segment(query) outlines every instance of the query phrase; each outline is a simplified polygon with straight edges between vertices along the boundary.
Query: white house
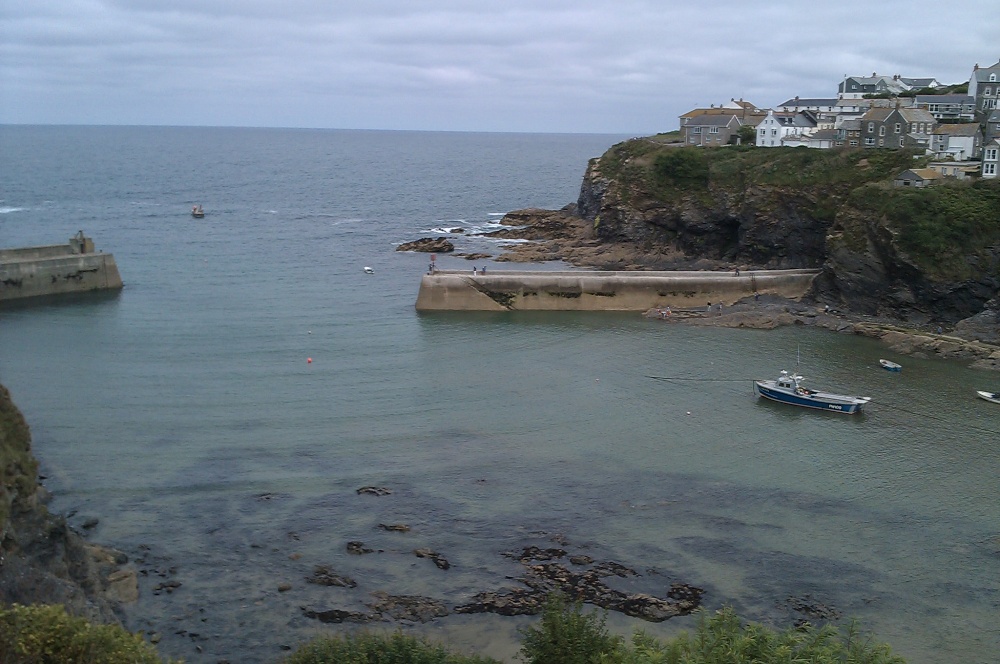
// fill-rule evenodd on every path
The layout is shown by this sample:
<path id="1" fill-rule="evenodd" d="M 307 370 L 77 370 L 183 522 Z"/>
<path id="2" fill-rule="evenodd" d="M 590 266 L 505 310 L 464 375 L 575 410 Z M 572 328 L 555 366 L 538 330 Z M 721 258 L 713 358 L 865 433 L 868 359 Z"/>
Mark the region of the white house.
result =
<path id="1" fill-rule="evenodd" d="M 934 128 L 931 137 L 931 150 L 937 159 L 951 158 L 957 161 L 965 161 L 979 156 L 982 144 L 982 133 L 977 123 L 964 123 L 962 124 L 940 124 Z"/>
<path id="2" fill-rule="evenodd" d="M 994 138 L 984 146 L 982 164 L 982 177 L 985 179 L 997 178 L 1000 174 L 1000 139 Z"/>
<path id="3" fill-rule="evenodd" d="M 767 116 L 757 126 L 756 145 L 762 147 L 781 147 L 785 138 L 807 134 L 815 130 L 817 126 L 815 114 L 809 111 L 791 112 L 777 112 L 769 110 Z"/>

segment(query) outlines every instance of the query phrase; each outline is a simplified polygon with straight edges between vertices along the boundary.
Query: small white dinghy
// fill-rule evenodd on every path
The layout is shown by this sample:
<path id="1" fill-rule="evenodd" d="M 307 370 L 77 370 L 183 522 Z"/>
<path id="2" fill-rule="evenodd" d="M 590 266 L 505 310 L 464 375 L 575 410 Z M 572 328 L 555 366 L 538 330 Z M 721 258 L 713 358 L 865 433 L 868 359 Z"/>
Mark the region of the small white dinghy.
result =
<path id="1" fill-rule="evenodd" d="M 893 372 L 900 372 L 902 368 L 900 364 L 884 359 L 880 359 L 879 362 L 880 364 L 885 370 Z"/>
<path id="2" fill-rule="evenodd" d="M 363 269 L 365 273 L 369 274 L 373 274 L 374 273 L 374 269 L 373 268 L 369 266 L 365 266 Z"/>
<path id="3" fill-rule="evenodd" d="M 1000 392 L 994 393 L 989 392 L 985 391 L 977 391 L 977 394 L 980 398 L 991 402 L 1000 404 Z"/>

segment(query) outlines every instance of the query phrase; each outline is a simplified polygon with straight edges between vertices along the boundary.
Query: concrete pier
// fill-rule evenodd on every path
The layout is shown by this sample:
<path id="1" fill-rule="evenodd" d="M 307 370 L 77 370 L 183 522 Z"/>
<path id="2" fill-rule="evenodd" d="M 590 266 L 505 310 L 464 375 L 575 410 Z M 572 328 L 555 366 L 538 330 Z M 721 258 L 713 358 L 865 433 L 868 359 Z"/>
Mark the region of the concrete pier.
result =
<path id="1" fill-rule="evenodd" d="M 0 249 L 0 302 L 43 296 L 92 291 L 121 289 L 123 285 L 114 257 L 110 254 L 95 252 L 93 241 L 81 231 L 66 244 L 10 249 Z"/>
<path id="2" fill-rule="evenodd" d="M 746 272 L 684 271 L 639 272 L 633 271 L 490 271 L 486 274 L 448 270 L 422 276 L 416 307 L 420 311 L 494 311 L 517 310 L 628 311 L 642 312 L 657 307 L 688 309 L 705 308 L 709 302 L 728 305 L 755 293 L 772 294 L 794 299 L 801 297 L 808 291 L 819 270 L 773 270 Z"/>

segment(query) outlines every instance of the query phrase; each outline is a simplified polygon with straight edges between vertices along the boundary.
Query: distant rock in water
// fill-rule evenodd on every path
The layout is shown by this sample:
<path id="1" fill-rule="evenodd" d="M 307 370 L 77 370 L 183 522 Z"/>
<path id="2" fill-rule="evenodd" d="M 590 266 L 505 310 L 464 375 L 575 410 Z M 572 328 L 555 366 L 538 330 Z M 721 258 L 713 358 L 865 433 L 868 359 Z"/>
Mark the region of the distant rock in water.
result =
<path id="1" fill-rule="evenodd" d="M 401 244 L 397 247 L 396 251 L 413 251 L 431 253 L 448 253 L 454 251 L 454 246 L 450 241 L 443 237 L 437 238 L 422 238 L 414 241 Z"/>

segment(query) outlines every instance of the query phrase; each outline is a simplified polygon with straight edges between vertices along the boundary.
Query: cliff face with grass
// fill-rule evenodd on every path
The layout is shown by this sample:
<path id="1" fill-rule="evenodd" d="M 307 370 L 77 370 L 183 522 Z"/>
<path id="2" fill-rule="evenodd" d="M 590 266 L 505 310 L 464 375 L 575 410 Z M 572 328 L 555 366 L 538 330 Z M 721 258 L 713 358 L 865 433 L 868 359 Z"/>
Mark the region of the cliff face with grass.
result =
<path id="1" fill-rule="evenodd" d="M 134 571 L 121 569 L 125 557 L 116 552 L 89 544 L 69 529 L 64 518 L 50 514 L 43 502 L 45 493 L 38 483 L 38 463 L 32 454 L 29 428 L 6 388 L 0 385 L 0 604 L 63 604 L 69 612 L 96 622 L 113 623 L 119 621 L 114 610 L 117 603 L 135 599 L 137 586 Z"/>
<path id="2" fill-rule="evenodd" d="M 620 143 L 589 163 L 577 205 L 577 214 L 593 223 L 596 236 L 604 242 L 630 243 L 647 254 L 652 247 L 666 247 L 688 258 L 713 261 L 718 267 L 765 268 L 823 268 L 822 278 L 817 281 L 815 298 L 853 311 L 921 322 L 937 321 L 951 323 L 981 313 L 1000 287 L 1000 181 L 958 183 L 925 189 L 893 188 L 892 178 L 904 170 L 922 165 L 922 159 L 902 150 L 815 150 L 803 148 L 686 148 L 659 142 L 653 137 Z"/>

